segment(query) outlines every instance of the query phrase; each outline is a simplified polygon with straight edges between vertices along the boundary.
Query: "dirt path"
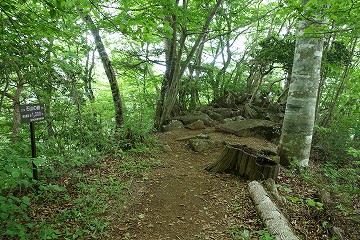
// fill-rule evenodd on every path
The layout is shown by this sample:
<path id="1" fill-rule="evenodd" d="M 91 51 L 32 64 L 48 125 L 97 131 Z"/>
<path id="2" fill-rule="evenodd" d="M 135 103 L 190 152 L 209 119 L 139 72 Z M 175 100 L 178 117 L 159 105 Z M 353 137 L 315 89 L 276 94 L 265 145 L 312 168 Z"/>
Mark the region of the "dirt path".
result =
<path id="1" fill-rule="evenodd" d="M 211 175 L 203 169 L 217 158 L 223 149 L 212 149 L 203 153 L 197 153 L 191 150 L 186 141 L 176 141 L 176 139 L 201 133 L 201 131 L 184 130 L 184 131 L 173 132 L 158 134 L 159 144 L 170 145 L 171 151 L 158 154 L 157 158 L 161 161 L 161 165 L 136 182 L 133 187 L 132 193 L 125 207 L 122 222 L 119 226 L 120 237 L 116 239 L 172 239 L 176 240 L 183 239 L 232 239 L 231 231 L 240 230 L 258 230 L 262 226 L 247 191 L 247 182 L 227 174 Z M 218 139 L 241 143 L 254 147 L 274 147 L 269 143 L 255 138 L 238 138 L 233 135 L 221 134 L 208 129 L 207 134 L 213 139 Z"/>

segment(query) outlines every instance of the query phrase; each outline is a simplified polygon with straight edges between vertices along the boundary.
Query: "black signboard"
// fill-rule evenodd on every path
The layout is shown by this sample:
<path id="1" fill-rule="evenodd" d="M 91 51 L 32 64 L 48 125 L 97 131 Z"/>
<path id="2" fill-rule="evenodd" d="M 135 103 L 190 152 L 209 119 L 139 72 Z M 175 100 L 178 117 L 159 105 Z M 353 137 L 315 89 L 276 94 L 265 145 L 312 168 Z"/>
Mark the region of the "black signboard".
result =
<path id="1" fill-rule="evenodd" d="M 45 119 L 45 115 L 44 104 L 28 104 L 26 105 L 20 105 L 20 109 L 21 123 L 30 123 L 30 128 L 31 148 L 32 158 L 36 158 L 36 153 L 35 132 L 35 123 L 36 121 L 40 121 Z M 38 172 L 36 164 L 35 164 L 33 160 L 32 164 L 33 170 L 33 178 L 38 181 Z"/>
<path id="2" fill-rule="evenodd" d="M 45 119 L 45 115 L 44 104 L 28 104 L 26 105 L 21 105 L 20 107 L 21 123 L 29 123 L 43 120 Z"/>

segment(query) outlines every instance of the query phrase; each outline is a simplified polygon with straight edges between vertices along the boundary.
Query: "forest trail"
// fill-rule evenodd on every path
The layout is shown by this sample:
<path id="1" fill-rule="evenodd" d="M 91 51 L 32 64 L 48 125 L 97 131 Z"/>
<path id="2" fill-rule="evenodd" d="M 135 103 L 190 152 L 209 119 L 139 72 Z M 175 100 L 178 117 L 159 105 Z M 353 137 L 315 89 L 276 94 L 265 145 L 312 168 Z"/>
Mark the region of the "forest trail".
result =
<path id="1" fill-rule="evenodd" d="M 211 174 L 204 170 L 206 166 L 214 161 L 220 155 L 222 148 L 210 149 L 202 153 L 198 153 L 191 150 L 187 141 L 176 141 L 180 138 L 205 133 L 209 135 L 211 139 L 243 144 L 256 148 L 276 148 L 273 144 L 260 139 L 252 138 L 240 138 L 234 135 L 216 132 L 212 128 L 204 130 L 185 130 L 156 134 L 160 144 L 169 146 L 171 151 L 158 153 L 156 158 L 161 161 L 161 165 L 135 180 L 132 187 L 131 194 L 125 205 L 122 220 L 114 231 L 119 233 L 113 235 L 113 239 L 140 239 L 144 240 L 167 239 L 177 240 L 182 239 L 217 239 L 222 240 L 233 239 L 233 233 L 246 230 L 256 231 L 262 228 L 261 223 L 247 190 L 247 182 L 229 174 Z"/>

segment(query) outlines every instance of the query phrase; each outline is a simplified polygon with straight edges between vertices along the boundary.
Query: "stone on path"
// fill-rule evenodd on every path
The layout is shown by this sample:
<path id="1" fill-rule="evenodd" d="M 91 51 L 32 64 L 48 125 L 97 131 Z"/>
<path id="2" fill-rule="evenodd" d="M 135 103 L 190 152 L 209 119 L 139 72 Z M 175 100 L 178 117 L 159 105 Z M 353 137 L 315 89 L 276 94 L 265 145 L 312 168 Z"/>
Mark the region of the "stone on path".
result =
<path id="1" fill-rule="evenodd" d="M 162 128 L 164 132 L 166 132 L 182 130 L 184 129 L 184 126 L 182 122 L 178 120 L 172 120 L 169 124 L 165 125 L 164 124 Z"/>
<path id="2" fill-rule="evenodd" d="M 167 144 L 163 145 L 161 145 L 160 148 L 163 152 L 172 152 L 172 151 L 171 147 Z"/>
<path id="3" fill-rule="evenodd" d="M 198 120 L 199 120 L 203 121 L 206 126 L 212 126 L 214 125 L 214 121 L 206 114 L 201 112 L 195 112 L 195 113 L 183 116 L 179 116 L 174 119 L 180 120 L 183 124 L 187 125 L 197 121 Z"/>
<path id="4" fill-rule="evenodd" d="M 263 138 L 270 141 L 277 141 L 280 136 L 280 125 L 267 120 L 255 119 L 251 119 L 247 120 L 241 120 L 233 121 L 222 124 L 217 127 L 217 130 L 223 132 L 232 133 L 238 136 L 243 137 L 254 137 Z"/>
<path id="5" fill-rule="evenodd" d="M 185 126 L 187 128 L 194 130 L 201 129 L 205 129 L 205 125 L 203 121 L 202 120 L 198 120 Z"/>
<path id="6" fill-rule="evenodd" d="M 223 146 L 225 144 L 223 141 L 219 141 L 206 139 L 198 139 L 194 138 L 196 139 L 191 139 L 189 140 L 189 144 L 192 150 L 198 152 L 203 152 L 210 149 Z"/>

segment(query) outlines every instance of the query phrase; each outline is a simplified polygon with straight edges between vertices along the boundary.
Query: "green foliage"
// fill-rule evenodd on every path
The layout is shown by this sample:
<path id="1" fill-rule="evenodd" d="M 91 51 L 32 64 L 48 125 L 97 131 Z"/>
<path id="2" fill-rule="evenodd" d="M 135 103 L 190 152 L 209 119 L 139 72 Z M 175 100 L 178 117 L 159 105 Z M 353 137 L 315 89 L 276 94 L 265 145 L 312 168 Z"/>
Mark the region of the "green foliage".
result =
<path id="1" fill-rule="evenodd" d="M 12 144 L 12 148 L 8 144 L 4 144 L 0 146 L 0 192 L 4 191 L 5 189 L 9 189 L 17 187 L 21 189 L 31 186 L 31 181 L 28 179 L 32 177 L 31 159 L 22 156 L 21 152 L 27 152 L 24 144 L 18 143 L 20 144 Z M 20 151 L 16 151 L 17 147 Z"/>
<path id="2" fill-rule="evenodd" d="M 322 157 L 322 161 L 330 162 L 339 166 L 350 165 L 354 164 L 357 157 L 356 153 L 359 152 L 355 149 L 360 149 L 360 143 L 356 140 L 360 134 L 360 129 L 359 131 L 360 124 L 359 120 L 354 119 L 354 116 L 350 115 L 351 116 L 342 115 L 344 116 L 337 115 L 337 119 L 332 122 L 329 127 L 325 128 L 316 126 L 315 130 L 316 129 L 314 149 L 318 150 L 323 152 Z"/>
<path id="3" fill-rule="evenodd" d="M 90 238 L 96 233 L 102 234 L 109 222 L 100 216 L 110 210 L 106 202 L 130 188 L 128 183 L 123 183 L 117 175 L 104 180 L 85 181 L 84 173 L 76 172 L 85 167 L 98 166 L 100 160 L 106 158 L 122 159 L 134 153 L 148 155 L 155 140 L 148 135 L 153 130 L 153 121 L 164 72 L 164 37 L 175 41 L 174 51 L 181 56 L 175 66 L 182 65 L 195 42 L 214 3 L 206 0 L 188 1 L 187 6 L 164 0 L 124 1 L 90 1 L 36 0 L 30 1 L 10 0 L 0 2 L 0 143 L 0 216 L 4 223 L 0 230 L 1 237 L 24 239 L 59 239 Z M 344 31 L 359 28 L 359 3 L 352 1 L 331 1 L 327 8 L 323 8 L 323 1 L 309 1 L 306 7 L 301 6 L 300 1 L 289 0 L 282 3 L 278 1 L 228 1 L 222 5 L 211 23 L 204 40 L 204 44 L 191 60 L 181 81 L 179 101 L 183 110 L 210 103 L 225 91 L 243 92 L 247 87 L 254 61 L 261 69 L 272 65 L 279 67 L 265 78 L 259 92 L 268 96 L 268 86 L 272 86 L 271 96 L 275 99 L 283 90 L 283 81 L 278 82 L 291 68 L 293 57 L 294 39 L 287 37 L 294 33 L 294 21 L 304 16 L 312 20 L 312 14 L 322 13 L 335 27 L 333 31 L 340 29 L 327 54 L 327 64 L 323 67 L 328 73 L 319 107 L 321 117 L 335 100 L 337 105 L 331 124 L 318 128 L 315 148 L 321 152 L 325 165 L 322 171 L 331 190 L 348 195 L 349 202 L 358 193 L 359 171 L 359 121 L 356 116 L 359 111 L 359 90 L 358 45 L 352 57 L 349 45 L 350 35 L 358 36 L 357 32 Z M 95 47 L 89 39 L 88 31 L 74 7 L 75 5 L 84 9 L 93 18 L 100 29 L 120 85 L 124 108 L 125 124 L 122 129 L 114 130 L 114 109 L 111 91 L 107 84 L 98 59 L 94 58 L 94 66 L 91 65 L 92 51 Z M 36 102 L 44 102 L 47 107 L 46 121 L 36 123 L 37 159 L 31 159 L 28 126 L 20 125 L 13 135 L 13 105 Z M 32 205 L 40 206 L 42 202 L 71 206 L 52 219 L 44 219 L 36 224 L 29 218 Z M 156 160 L 130 159 L 115 166 L 120 173 L 139 174 L 159 164 Z M 339 99 L 332 99 L 340 85 L 343 67 L 352 64 Z M 301 202 L 313 208 L 322 208 L 321 204 L 312 199 L 301 199 L 291 198 L 292 202 Z M 232 236 L 238 237 L 251 235 L 269 237 L 260 232 L 248 234 L 246 230 L 233 229 Z M 32 181 L 32 161 L 40 170 L 40 182 Z M 57 182 L 70 174 L 74 188 L 65 187 Z M 193 104 L 191 96 L 196 91 L 199 100 Z M 347 203 L 338 203 L 341 209 L 348 209 Z M 71 226 L 72 221 L 76 221 L 77 226 Z M 239 207 L 234 205 L 233 210 L 238 211 Z M 41 196 L 34 194 L 36 189 Z"/>
<path id="4" fill-rule="evenodd" d="M 24 196 L 20 198 L 11 195 L 7 197 L 0 196 L 0 218 L 2 223 L 0 226 L 0 235 L 4 238 L 10 237 L 14 238 L 18 238 L 23 240 L 28 239 L 28 232 L 34 225 L 34 223 L 30 223 L 30 218 L 28 217 L 27 210 L 31 202 L 29 196 Z"/>
<path id="5" fill-rule="evenodd" d="M 292 67 L 295 45 L 295 40 L 289 37 L 285 38 L 280 38 L 275 36 L 271 36 L 266 38 L 259 42 L 260 49 L 255 52 L 254 56 L 255 60 L 262 65 L 272 65 L 275 63 L 281 64 L 281 65 L 288 73 Z"/>
<path id="6" fill-rule="evenodd" d="M 123 171 L 122 172 L 135 174 L 141 172 L 143 172 L 147 170 L 155 167 L 159 165 L 160 163 L 158 160 L 151 158 L 149 162 L 149 160 L 144 160 L 130 159 L 127 161 L 119 165 L 119 170 Z"/>
<path id="7" fill-rule="evenodd" d="M 340 66 L 344 66 L 350 64 L 350 63 L 352 59 L 351 53 L 348 49 L 346 45 L 342 42 L 336 41 L 334 41 L 331 46 L 330 50 L 326 55 L 326 61 L 331 64 L 334 64 Z"/>
<path id="8" fill-rule="evenodd" d="M 268 229 L 263 229 L 258 231 L 260 236 L 260 239 L 263 240 L 274 240 L 277 238 L 273 236 L 266 230 Z"/>
<path id="9" fill-rule="evenodd" d="M 330 163 L 326 163 L 321 173 L 326 177 L 326 179 L 329 183 L 328 189 L 332 191 L 340 193 L 344 195 L 344 199 L 346 202 L 360 193 L 359 187 L 358 183 L 360 182 L 360 171 L 358 167 L 338 167 L 334 164 Z"/>
<path id="10" fill-rule="evenodd" d="M 324 204 L 315 200 L 311 198 L 306 198 L 306 202 L 308 206 L 316 208 L 318 210 L 323 210 L 323 208 Z"/>

